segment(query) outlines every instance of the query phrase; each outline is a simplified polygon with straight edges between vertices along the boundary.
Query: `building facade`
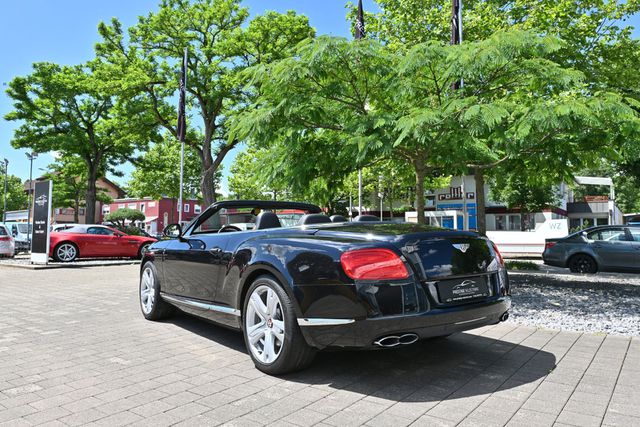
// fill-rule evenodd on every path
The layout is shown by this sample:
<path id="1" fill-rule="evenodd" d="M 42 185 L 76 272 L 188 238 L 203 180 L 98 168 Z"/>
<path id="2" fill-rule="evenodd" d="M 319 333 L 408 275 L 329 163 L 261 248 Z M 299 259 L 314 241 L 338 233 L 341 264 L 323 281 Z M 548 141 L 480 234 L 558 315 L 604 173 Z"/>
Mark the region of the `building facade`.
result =
<path id="1" fill-rule="evenodd" d="M 154 199 L 150 197 L 144 198 L 125 198 L 115 199 L 112 203 L 103 205 L 101 213 L 103 217 L 112 212 L 125 208 L 140 210 L 146 217 L 144 223 L 138 225 L 146 231 L 153 235 L 161 233 L 167 225 L 178 222 L 178 203 L 176 199 L 168 198 Z M 185 224 L 201 213 L 202 209 L 202 205 L 197 199 L 183 200 L 183 205 L 182 224 Z"/>
<path id="2" fill-rule="evenodd" d="M 96 182 L 96 186 L 99 193 L 111 199 L 116 199 L 124 197 L 125 191 L 116 184 L 106 178 L 99 178 Z M 53 209 L 51 221 L 55 224 L 75 223 L 75 209 L 72 207 L 58 207 Z M 102 214 L 104 203 L 96 200 L 95 210 L 96 214 L 96 220 L 88 223 L 101 223 L 104 219 Z M 24 182 L 24 187 L 25 191 L 28 195 L 32 192 L 36 182 L 45 180 L 47 178 L 41 177 L 33 180 L 33 183 L 28 180 Z M 78 223 L 87 224 L 86 216 L 84 207 L 80 207 L 78 211 Z M 54 199 L 54 205 L 56 204 Z"/>
<path id="3" fill-rule="evenodd" d="M 623 220 L 621 212 L 609 196 L 594 196 L 579 200 L 574 200 L 574 193 L 568 185 L 561 183 L 555 187 L 558 204 L 536 213 L 524 213 L 517 209 L 510 209 L 498 202 L 491 200 L 489 186 L 485 184 L 486 206 L 486 222 L 487 234 L 499 247 L 502 252 L 516 254 L 541 254 L 544 248 L 546 238 L 564 237 L 572 230 L 583 226 L 617 224 L 621 224 Z M 463 230 L 475 230 L 477 226 L 476 213 L 476 197 L 475 180 L 472 174 L 464 177 L 452 177 L 449 187 L 433 191 L 426 196 L 426 222 L 432 225 Z M 576 184 L 583 185 L 613 185 L 609 178 L 576 177 Z M 404 220 L 416 222 L 417 212 L 407 212 Z"/>

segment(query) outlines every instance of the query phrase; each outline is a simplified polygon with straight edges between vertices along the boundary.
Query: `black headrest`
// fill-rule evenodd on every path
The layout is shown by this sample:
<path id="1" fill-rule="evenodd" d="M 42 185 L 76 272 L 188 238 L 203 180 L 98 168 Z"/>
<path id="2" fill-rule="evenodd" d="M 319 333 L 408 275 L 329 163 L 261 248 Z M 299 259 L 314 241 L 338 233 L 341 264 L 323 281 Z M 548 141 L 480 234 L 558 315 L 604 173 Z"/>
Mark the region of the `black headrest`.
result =
<path id="1" fill-rule="evenodd" d="M 380 220 L 379 218 L 373 215 L 359 215 L 354 218 L 355 223 L 356 222 L 379 222 Z"/>
<path id="2" fill-rule="evenodd" d="M 306 214 L 301 217 L 298 223 L 300 225 L 318 224 L 323 223 L 331 223 L 331 219 L 327 216 L 323 214 Z"/>
<path id="3" fill-rule="evenodd" d="M 258 230 L 263 229 L 278 228 L 282 226 L 276 214 L 271 212 L 262 212 L 256 217 L 256 222 L 255 229 Z"/>
<path id="4" fill-rule="evenodd" d="M 347 220 L 344 216 L 340 215 L 334 215 L 330 217 L 331 222 L 337 223 L 342 222 L 347 222 Z"/>

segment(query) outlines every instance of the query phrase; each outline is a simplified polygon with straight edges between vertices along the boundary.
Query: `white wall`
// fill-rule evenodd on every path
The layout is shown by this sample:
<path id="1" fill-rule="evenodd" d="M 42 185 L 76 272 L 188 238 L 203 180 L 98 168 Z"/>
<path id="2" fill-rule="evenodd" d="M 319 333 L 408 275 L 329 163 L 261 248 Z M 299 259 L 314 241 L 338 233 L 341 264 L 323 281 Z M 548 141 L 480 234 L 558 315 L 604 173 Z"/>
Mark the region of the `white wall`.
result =
<path id="1" fill-rule="evenodd" d="M 546 238 L 558 238 L 565 237 L 568 233 L 568 221 L 565 219 L 551 219 L 547 218 L 546 221 L 537 226 L 535 231 L 529 231 L 525 232 L 517 231 L 488 231 L 487 235 L 498 247 L 501 253 L 505 255 L 514 254 L 526 254 L 539 255 L 544 251 L 545 241 Z"/>

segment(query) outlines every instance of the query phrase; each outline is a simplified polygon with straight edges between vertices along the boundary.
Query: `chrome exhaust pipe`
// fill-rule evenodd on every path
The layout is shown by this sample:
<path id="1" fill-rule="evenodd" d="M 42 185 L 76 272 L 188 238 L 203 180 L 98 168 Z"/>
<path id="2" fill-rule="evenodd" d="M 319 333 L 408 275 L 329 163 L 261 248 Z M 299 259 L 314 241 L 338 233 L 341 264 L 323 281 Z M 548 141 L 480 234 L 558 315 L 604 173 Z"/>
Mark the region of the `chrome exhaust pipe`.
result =
<path id="1" fill-rule="evenodd" d="M 499 320 L 502 322 L 506 321 L 509 317 L 509 312 L 507 312 L 509 311 L 505 312 L 500 316 Z"/>
<path id="2" fill-rule="evenodd" d="M 395 347 L 401 345 L 407 345 L 415 343 L 419 338 L 417 334 L 411 333 L 408 333 L 400 335 L 394 335 L 386 336 L 374 341 L 374 345 L 386 348 L 390 348 Z"/>

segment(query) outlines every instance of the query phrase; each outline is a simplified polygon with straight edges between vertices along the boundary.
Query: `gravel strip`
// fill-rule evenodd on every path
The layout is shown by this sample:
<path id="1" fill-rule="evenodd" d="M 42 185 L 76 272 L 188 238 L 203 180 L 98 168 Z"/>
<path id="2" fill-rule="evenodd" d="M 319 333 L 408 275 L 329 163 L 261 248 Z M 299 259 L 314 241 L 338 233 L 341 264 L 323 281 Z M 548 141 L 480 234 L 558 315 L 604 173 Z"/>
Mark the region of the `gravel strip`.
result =
<path id="1" fill-rule="evenodd" d="M 545 328 L 584 332 L 597 332 L 640 336 L 640 274 L 613 274 L 579 275 L 560 271 L 524 272 L 516 272 L 510 273 L 513 306 L 509 322 Z"/>

